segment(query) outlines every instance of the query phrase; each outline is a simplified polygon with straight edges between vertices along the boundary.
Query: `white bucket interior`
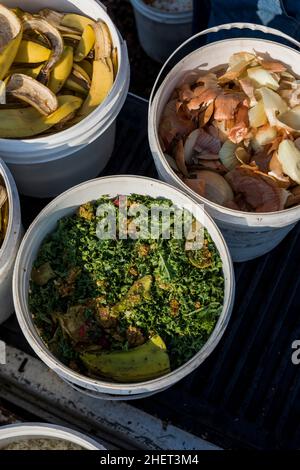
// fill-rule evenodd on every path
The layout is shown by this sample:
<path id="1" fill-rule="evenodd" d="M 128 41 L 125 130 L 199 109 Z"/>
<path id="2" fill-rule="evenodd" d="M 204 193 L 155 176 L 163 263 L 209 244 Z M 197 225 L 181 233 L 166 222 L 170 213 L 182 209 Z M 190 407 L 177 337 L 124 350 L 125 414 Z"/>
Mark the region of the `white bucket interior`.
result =
<path id="1" fill-rule="evenodd" d="M 163 180 L 175 185 L 190 195 L 200 203 L 204 203 L 206 208 L 224 232 L 226 240 L 229 244 L 234 261 L 244 261 L 262 255 L 274 247 L 274 241 L 271 234 L 276 229 L 281 230 L 282 237 L 277 233 L 278 244 L 300 219 L 300 206 L 275 213 L 248 213 L 231 210 L 218 205 L 198 195 L 184 184 L 172 169 L 165 158 L 159 142 L 158 129 L 162 113 L 173 91 L 188 71 L 196 69 L 207 71 L 220 66 L 228 64 L 228 60 L 233 53 L 244 51 L 254 51 L 258 53 L 268 53 L 273 58 L 284 62 L 296 74 L 300 76 L 300 60 L 299 52 L 289 47 L 268 40 L 239 38 L 220 41 L 204 46 L 188 55 L 174 67 L 164 80 L 156 94 L 149 112 L 149 139 L 152 152 L 159 175 Z M 267 232 L 263 236 L 261 232 Z"/>
<path id="2" fill-rule="evenodd" d="M 13 284 L 15 308 L 20 326 L 29 343 L 39 357 L 53 370 L 65 380 L 83 388 L 102 394 L 121 395 L 125 396 L 146 394 L 159 391 L 175 383 L 190 373 L 203 362 L 216 346 L 221 338 L 229 321 L 234 301 L 235 283 L 232 263 L 228 249 L 221 234 L 212 219 L 205 213 L 203 223 L 208 230 L 222 258 L 225 282 L 224 303 L 223 309 L 217 325 L 209 340 L 198 354 L 182 367 L 161 378 L 147 382 L 135 384 L 116 384 L 84 377 L 60 363 L 48 350 L 40 338 L 34 325 L 28 305 L 28 296 L 29 284 L 32 267 L 38 253 L 40 245 L 48 234 L 54 231 L 58 221 L 63 217 L 74 213 L 78 206 L 92 200 L 96 200 L 103 195 L 115 196 L 120 194 L 128 195 L 133 193 L 150 196 L 154 198 L 163 197 L 170 199 L 178 208 L 185 208 L 194 214 L 199 214 L 199 206 L 190 198 L 183 193 L 168 185 L 152 179 L 139 177 L 120 176 L 114 177 L 100 178 L 80 185 L 58 197 L 44 209 L 31 226 L 25 236 L 19 251 L 15 267 Z"/>

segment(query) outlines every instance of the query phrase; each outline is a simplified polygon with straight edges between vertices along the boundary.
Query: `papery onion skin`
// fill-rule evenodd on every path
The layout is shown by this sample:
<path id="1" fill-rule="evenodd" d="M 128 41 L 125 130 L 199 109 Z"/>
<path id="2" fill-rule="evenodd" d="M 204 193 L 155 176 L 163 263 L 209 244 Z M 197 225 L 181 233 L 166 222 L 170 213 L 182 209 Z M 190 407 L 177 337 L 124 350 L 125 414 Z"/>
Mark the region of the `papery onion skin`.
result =
<path id="1" fill-rule="evenodd" d="M 251 212 L 275 212 L 283 209 L 290 190 L 296 183 L 300 185 L 300 79 L 291 72 L 283 62 L 274 60 L 267 54 L 262 56 L 245 52 L 241 52 L 231 55 L 227 70 L 223 67 L 210 72 L 196 71 L 189 72 L 171 96 L 168 109 L 163 115 L 160 136 L 164 149 L 173 156 L 182 178 L 190 188 L 207 199 L 233 209 Z M 214 180 L 225 175 L 228 180 L 235 174 L 236 181 L 230 181 L 233 191 L 225 200 L 212 182 L 224 189 L 224 182 Z"/>
<path id="2" fill-rule="evenodd" d="M 282 166 L 284 174 L 285 174 L 298 184 L 300 184 L 300 152 L 293 142 L 289 140 L 285 140 L 279 145 L 278 154 L 278 158 Z"/>
<path id="3" fill-rule="evenodd" d="M 185 180 L 186 184 L 199 194 L 212 202 L 217 204 L 222 205 L 227 201 L 234 199 L 234 195 L 232 190 L 230 186 L 226 180 L 220 175 L 212 171 L 202 170 L 195 173 L 196 180 Z"/>
<path id="4" fill-rule="evenodd" d="M 278 188 L 274 182 L 273 184 L 270 178 L 268 182 L 260 176 L 246 168 L 237 168 L 226 175 L 226 179 L 233 189 L 236 194 L 240 194 L 244 197 L 247 204 L 251 207 L 253 212 L 274 212 L 283 210 L 284 206 L 281 189 Z"/>

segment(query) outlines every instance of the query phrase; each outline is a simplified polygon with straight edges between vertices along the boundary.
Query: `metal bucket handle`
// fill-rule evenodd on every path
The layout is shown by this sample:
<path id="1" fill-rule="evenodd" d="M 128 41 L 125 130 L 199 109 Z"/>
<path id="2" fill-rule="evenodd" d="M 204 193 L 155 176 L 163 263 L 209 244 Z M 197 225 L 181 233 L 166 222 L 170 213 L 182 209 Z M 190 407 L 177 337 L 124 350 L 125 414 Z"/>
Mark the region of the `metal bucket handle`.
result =
<path id="1" fill-rule="evenodd" d="M 156 80 L 152 90 L 149 102 L 149 114 L 151 111 L 151 106 L 153 102 L 155 95 L 162 77 L 167 67 L 170 63 L 183 48 L 194 41 L 196 39 L 202 36 L 213 33 L 217 33 L 224 30 L 241 29 L 249 29 L 253 31 L 257 31 L 262 32 L 266 34 L 277 36 L 287 40 L 300 49 L 300 42 L 286 34 L 276 29 L 261 25 L 252 23 L 245 23 L 238 22 L 234 23 L 229 23 L 220 25 L 206 29 L 198 33 L 187 40 L 176 49 L 167 60 L 163 66 Z"/>

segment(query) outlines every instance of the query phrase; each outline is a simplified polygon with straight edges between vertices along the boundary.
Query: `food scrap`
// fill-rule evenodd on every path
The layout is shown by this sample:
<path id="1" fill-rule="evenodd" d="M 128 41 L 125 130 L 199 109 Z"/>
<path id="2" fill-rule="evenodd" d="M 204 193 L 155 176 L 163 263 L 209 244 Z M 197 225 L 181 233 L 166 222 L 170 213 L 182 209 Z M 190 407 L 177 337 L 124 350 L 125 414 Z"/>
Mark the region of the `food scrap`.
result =
<path id="1" fill-rule="evenodd" d="M 185 75 L 164 109 L 159 128 L 160 143 L 169 164 L 187 186 L 201 196 L 217 204 L 234 210 L 259 213 L 279 211 L 299 205 L 300 173 L 300 79 L 284 63 L 257 53 L 241 52 L 231 55 L 227 69 L 221 68 L 214 71 L 191 71 Z"/>
<path id="2" fill-rule="evenodd" d="M 175 211 L 171 213 L 170 237 L 164 237 L 164 218 L 158 220 L 159 232 L 158 237 L 121 237 L 119 227 L 114 238 L 104 239 L 97 237 L 97 228 L 102 219 L 97 210 L 100 204 L 109 205 L 115 212 L 119 221 L 123 195 L 112 199 L 105 196 L 99 200 L 85 204 L 73 215 L 60 220 L 54 232 L 43 242 L 32 270 L 29 298 L 30 310 L 39 333 L 51 352 L 69 367 L 89 376 L 127 383 L 148 380 L 164 375 L 181 366 L 198 352 L 206 342 L 214 329 L 223 308 L 224 294 L 224 279 L 222 261 L 217 249 L 208 232 L 204 230 L 204 244 L 193 248 L 189 247 L 200 224 L 194 218 L 188 237 L 176 237 Z M 146 207 L 142 225 L 149 226 L 153 204 L 164 210 L 174 207 L 171 201 L 162 198 L 154 199 L 147 196 L 132 195 L 127 198 L 128 208 Z M 129 233 L 135 219 L 129 214 L 126 226 Z"/>
<path id="3" fill-rule="evenodd" d="M 75 125 L 97 108 L 106 98 L 112 89 L 118 69 L 118 51 L 113 45 L 108 25 L 101 20 L 95 21 L 87 17 L 71 13 L 62 13 L 46 8 L 33 15 L 18 8 L 9 9 L 0 3 L 0 78 L 6 85 L 6 104 L 0 104 L 0 138 L 20 139 L 56 133 Z"/>

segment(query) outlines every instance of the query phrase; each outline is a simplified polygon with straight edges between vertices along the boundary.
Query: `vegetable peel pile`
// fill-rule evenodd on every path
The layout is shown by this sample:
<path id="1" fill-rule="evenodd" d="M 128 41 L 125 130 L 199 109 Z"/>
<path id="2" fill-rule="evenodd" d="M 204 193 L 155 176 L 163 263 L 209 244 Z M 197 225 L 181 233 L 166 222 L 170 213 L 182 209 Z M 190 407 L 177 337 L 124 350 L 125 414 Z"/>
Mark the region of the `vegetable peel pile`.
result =
<path id="1" fill-rule="evenodd" d="M 241 52 L 232 55 L 226 70 L 222 69 L 206 72 L 196 70 L 188 72 L 172 95 L 163 112 L 159 128 L 160 143 L 169 164 L 187 186 L 201 196 L 217 204 L 234 210 L 259 213 L 280 211 L 300 204 L 300 80 L 281 62 L 253 53 Z"/>
<path id="2" fill-rule="evenodd" d="M 119 229 L 115 238 L 104 240 L 97 237 L 97 227 L 101 218 L 96 211 L 100 204 L 107 203 L 114 207 L 119 218 L 119 198 L 104 197 L 97 201 L 82 205 L 75 214 L 59 221 L 56 229 L 42 244 L 32 270 L 29 297 L 29 306 L 39 333 L 51 352 L 69 367 L 86 375 L 125 383 L 145 381 L 164 375 L 182 365 L 198 353 L 213 331 L 223 308 L 224 294 L 224 279 L 221 259 L 215 245 L 206 230 L 202 247 L 194 251 L 188 250 L 189 236 L 178 239 L 174 236 L 175 214 L 171 220 L 171 235 L 167 240 L 163 236 L 163 221 L 159 220 L 160 235 L 156 240 L 152 237 L 144 239 L 120 238 Z M 154 202 L 163 208 L 173 207 L 171 201 L 143 196 L 131 195 L 127 200 L 129 209 L 142 204 L 150 210 Z M 129 217 L 127 226 L 129 231 L 134 219 Z M 144 220 L 149 223 L 149 213 Z"/>
<path id="3" fill-rule="evenodd" d="M 0 3 L 0 78 L 6 85 L 6 104 L 0 104 L 0 138 L 27 138 L 59 132 L 78 123 L 98 107 L 106 98 L 112 89 L 118 70 L 118 51 L 113 45 L 108 26 L 102 20 L 96 21 L 81 15 L 70 13 L 62 13 L 43 8 L 38 14 L 27 13 L 19 8 L 9 9 Z M 61 100 L 69 102 L 69 106 L 62 108 Z"/>

